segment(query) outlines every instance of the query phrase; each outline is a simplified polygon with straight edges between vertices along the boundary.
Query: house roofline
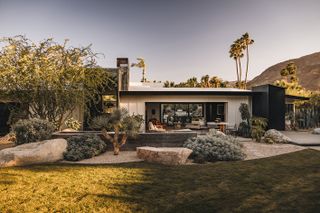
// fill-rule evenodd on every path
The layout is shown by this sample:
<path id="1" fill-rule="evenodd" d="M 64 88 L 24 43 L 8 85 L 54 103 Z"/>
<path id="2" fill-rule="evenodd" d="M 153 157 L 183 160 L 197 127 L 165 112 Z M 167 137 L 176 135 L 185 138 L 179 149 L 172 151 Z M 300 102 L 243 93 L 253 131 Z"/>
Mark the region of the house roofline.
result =
<path id="1" fill-rule="evenodd" d="M 226 96 L 230 95 L 231 96 L 252 96 L 253 92 L 251 91 L 120 91 L 120 96 L 140 95 L 209 95 Z"/>

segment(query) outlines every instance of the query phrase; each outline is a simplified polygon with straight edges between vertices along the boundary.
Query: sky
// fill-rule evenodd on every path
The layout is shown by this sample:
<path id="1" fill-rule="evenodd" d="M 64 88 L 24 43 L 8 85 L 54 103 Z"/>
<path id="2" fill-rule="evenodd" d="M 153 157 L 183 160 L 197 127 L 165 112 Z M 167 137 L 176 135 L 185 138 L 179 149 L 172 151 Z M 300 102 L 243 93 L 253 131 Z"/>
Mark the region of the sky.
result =
<path id="1" fill-rule="evenodd" d="M 98 64 L 103 67 L 116 67 L 116 57 L 128 57 L 131 63 L 138 57 L 143 57 L 147 65 L 147 79 L 161 81 L 169 80 L 179 82 L 194 76 L 199 77 L 203 75 L 217 76 L 230 81 L 236 78 L 234 60 L 229 58 L 229 48 L 233 41 L 247 31 L 256 42 L 250 47 L 250 57 L 249 80 L 258 75 L 270 66 L 285 60 L 298 57 L 320 51 L 320 0 L 171 0 L 63 0 L 0 0 L 0 37 L 24 35 L 35 42 L 51 37 L 60 42 L 67 38 L 72 46 L 86 46 L 92 43 L 92 49 L 96 52 L 105 54 L 98 59 Z M 141 69 L 131 68 L 131 81 L 139 81 L 142 75 Z"/>

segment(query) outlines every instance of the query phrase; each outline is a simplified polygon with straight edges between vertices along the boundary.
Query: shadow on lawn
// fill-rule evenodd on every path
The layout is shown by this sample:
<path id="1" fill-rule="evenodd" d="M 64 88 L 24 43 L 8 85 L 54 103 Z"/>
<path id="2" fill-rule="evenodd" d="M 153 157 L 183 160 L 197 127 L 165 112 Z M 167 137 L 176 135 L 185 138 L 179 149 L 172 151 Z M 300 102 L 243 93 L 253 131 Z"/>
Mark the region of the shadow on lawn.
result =
<path id="1" fill-rule="evenodd" d="M 171 166 L 166 166 L 143 163 L 112 165 L 119 168 L 143 168 L 143 180 L 136 183 L 124 184 L 113 184 L 113 188 L 121 192 L 121 195 L 105 194 L 90 194 L 106 201 L 115 200 L 119 202 L 131 203 L 134 211 L 161 212 L 210 212 L 221 211 L 225 212 L 236 211 L 244 212 L 248 211 L 256 212 L 279 211 L 290 212 L 295 211 L 302 212 L 315 211 L 320 208 L 320 152 L 312 150 L 305 150 L 294 153 L 265 159 L 237 162 L 221 162 L 205 165 Z"/>

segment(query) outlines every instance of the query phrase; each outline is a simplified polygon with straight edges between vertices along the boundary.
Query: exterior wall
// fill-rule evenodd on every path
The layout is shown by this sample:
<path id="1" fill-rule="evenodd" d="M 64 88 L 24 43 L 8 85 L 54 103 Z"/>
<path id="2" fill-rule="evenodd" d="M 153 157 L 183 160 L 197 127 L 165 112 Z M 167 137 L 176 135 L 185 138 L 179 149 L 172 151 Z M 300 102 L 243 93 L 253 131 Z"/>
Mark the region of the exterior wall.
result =
<path id="1" fill-rule="evenodd" d="M 204 102 L 202 103 L 209 102 L 226 102 L 226 122 L 232 125 L 236 124 L 238 126 L 241 121 L 241 116 L 239 111 L 239 107 L 241 103 L 245 103 L 249 105 L 249 109 L 251 109 L 251 102 L 250 97 L 246 96 L 224 96 L 202 95 L 173 95 L 165 96 L 161 95 L 145 96 L 138 95 L 132 96 L 127 95 L 120 97 L 120 107 L 128 110 L 130 114 L 140 114 L 145 118 L 146 114 L 145 103 L 152 102 L 186 102 L 195 103 Z M 141 127 L 144 131 L 145 126 Z"/>

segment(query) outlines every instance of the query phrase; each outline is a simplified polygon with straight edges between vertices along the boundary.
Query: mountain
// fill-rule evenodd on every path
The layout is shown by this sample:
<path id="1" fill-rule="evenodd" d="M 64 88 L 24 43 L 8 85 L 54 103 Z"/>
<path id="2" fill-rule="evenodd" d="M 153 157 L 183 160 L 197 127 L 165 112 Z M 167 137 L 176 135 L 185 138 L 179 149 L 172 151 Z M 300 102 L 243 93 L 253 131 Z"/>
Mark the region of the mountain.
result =
<path id="1" fill-rule="evenodd" d="M 305 88 L 311 90 L 320 90 L 320 52 L 315 53 L 298 58 L 285 61 L 272 66 L 268 68 L 264 71 L 258 76 L 251 80 L 248 84 L 248 88 L 254 86 L 266 84 L 270 84 L 277 80 L 279 80 L 282 78 L 280 74 L 281 69 L 285 68 L 286 65 L 290 62 L 294 62 L 297 66 L 297 75 L 299 79 L 299 83 Z"/>

